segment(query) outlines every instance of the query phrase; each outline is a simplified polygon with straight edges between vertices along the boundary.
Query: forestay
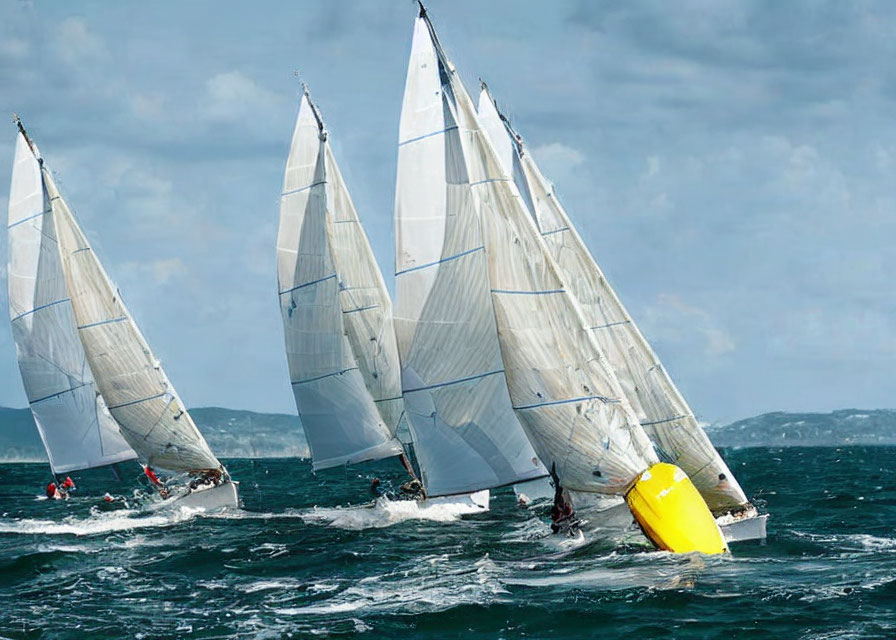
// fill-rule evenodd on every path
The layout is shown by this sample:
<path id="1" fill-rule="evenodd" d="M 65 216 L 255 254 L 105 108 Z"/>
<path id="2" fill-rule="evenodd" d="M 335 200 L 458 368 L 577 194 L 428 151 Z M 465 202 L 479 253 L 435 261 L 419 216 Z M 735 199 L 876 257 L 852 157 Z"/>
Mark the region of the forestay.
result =
<path id="1" fill-rule="evenodd" d="M 463 158 L 461 134 L 457 127 L 450 86 L 442 86 L 445 72 L 438 60 L 425 22 L 416 21 L 400 122 L 395 218 L 396 240 L 396 286 L 395 325 L 402 368 L 402 384 L 408 418 L 428 495 L 455 494 L 504 485 L 546 474 L 513 412 L 508 394 L 489 289 L 486 255 Z"/>
<path id="2" fill-rule="evenodd" d="M 549 466 L 555 465 L 563 486 L 571 490 L 622 494 L 656 458 L 651 445 L 628 404 L 611 369 L 607 365 L 559 271 L 533 223 L 512 180 L 508 178 L 487 136 L 482 132 L 471 99 L 436 41 L 450 108 L 456 114 L 464 152 L 457 162 L 466 169 L 465 182 L 471 187 L 483 231 L 492 299 L 508 387 L 514 408 L 542 461 Z M 418 26 L 429 23 L 425 17 L 418 20 Z"/>
<path id="3" fill-rule="evenodd" d="M 288 365 L 296 403 L 316 469 L 403 454 L 403 448 L 395 437 L 402 411 L 398 354 L 391 317 L 391 302 L 369 244 L 329 146 L 326 130 L 306 92 L 302 98 L 284 178 L 277 249 L 279 293 Z"/>
<path id="4" fill-rule="evenodd" d="M 212 453 L 127 310 L 116 287 L 110 281 L 65 202 L 60 196 L 48 171 L 44 167 L 44 179 L 51 202 L 64 272 L 78 330 L 94 379 L 125 439 L 138 454 L 142 463 L 176 472 L 195 472 L 223 468 Z"/>
<path id="5" fill-rule="evenodd" d="M 63 473 L 106 465 L 135 458 L 136 454 L 123 439 L 95 386 L 77 330 L 60 262 L 52 211 L 44 187 L 39 158 L 23 133 L 18 133 L 9 202 L 8 256 L 8 286 L 10 318 L 22 378 L 33 416 L 54 473 Z"/>
<path id="6" fill-rule="evenodd" d="M 665 369 L 609 284 L 554 193 L 553 188 L 540 171 L 530 153 L 523 148 L 521 139 L 499 112 L 484 84 L 478 104 L 479 116 L 498 152 L 504 168 L 526 195 L 526 204 L 549 250 L 582 310 L 588 326 L 605 354 L 642 426 L 658 447 L 687 473 L 713 511 L 723 511 L 745 504 L 747 499 L 732 473 L 714 447 Z"/>

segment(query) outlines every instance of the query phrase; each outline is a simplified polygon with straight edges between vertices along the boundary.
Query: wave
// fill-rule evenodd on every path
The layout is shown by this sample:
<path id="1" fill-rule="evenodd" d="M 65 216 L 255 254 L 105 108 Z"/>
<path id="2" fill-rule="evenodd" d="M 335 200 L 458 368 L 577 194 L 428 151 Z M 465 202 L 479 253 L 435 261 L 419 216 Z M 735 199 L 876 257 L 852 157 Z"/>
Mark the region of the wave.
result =
<path id="1" fill-rule="evenodd" d="M 177 508 L 167 512 L 144 515 L 134 510 L 124 510 L 106 513 L 98 512 L 87 518 L 67 517 L 58 522 L 50 520 L 36 519 L 0 519 L 0 533 L 31 535 L 63 535 L 90 536 L 137 529 L 172 526 L 188 520 L 201 513 L 201 511 L 184 508 Z"/>

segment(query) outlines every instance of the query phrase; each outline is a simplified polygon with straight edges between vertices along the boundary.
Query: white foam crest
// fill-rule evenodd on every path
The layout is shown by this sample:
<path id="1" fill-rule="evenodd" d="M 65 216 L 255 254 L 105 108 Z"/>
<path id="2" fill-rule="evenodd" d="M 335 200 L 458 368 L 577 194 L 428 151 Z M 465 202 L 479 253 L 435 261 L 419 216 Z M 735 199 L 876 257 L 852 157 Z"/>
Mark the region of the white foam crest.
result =
<path id="1" fill-rule="evenodd" d="M 165 513 L 146 516 L 137 511 L 125 510 L 110 512 L 98 512 L 88 518 L 66 517 L 60 522 L 36 519 L 0 520 L 0 533 L 9 533 L 27 535 L 64 535 L 87 536 L 137 529 L 156 527 L 167 527 L 190 519 L 200 512 L 194 510 L 179 508 Z"/>
<path id="2" fill-rule="evenodd" d="M 461 516 L 476 513 L 482 513 L 481 509 L 465 501 L 430 504 L 425 501 L 408 500 L 392 501 L 381 497 L 374 504 L 356 507 L 320 508 L 316 507 L 309 512 L 303 512 L 302 519 L 309 523 L 324 523 L 332 527 L 350 530 L 361 530 L 371 528 L 384 528 L 409 520 L 426 520 L 438 522 L 449 522 L 458 520 Z"/>
<path id="3" fill-rule="evenodd" d="M 500 579 L 501 569 L 486 555 L 473 562 L 456 560 L 444 555 L 421 559 L 412 567 L 384 575 L 361 580 L 328 600 L 302 607 L 274 608 L 275 613 L 289 616 L 342 614 L 363 610 L 367 613 L 399 611 L 403 613 L 425 611 L 429 612 L 440 611 L 467 604 L 486 604 L 508 593 Z"/>

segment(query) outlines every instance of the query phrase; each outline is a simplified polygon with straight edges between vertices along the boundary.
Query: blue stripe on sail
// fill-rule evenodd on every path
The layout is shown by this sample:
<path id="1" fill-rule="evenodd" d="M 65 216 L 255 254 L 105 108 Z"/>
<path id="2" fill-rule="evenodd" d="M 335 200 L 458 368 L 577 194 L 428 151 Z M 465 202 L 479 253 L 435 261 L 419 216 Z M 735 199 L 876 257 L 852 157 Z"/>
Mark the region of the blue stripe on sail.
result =
<path id="1" fill-rule="evenodd" d="M 169 395 L 168 392 L 162 392 L 162 393 L 152 396 L 128 402 L 110 406 L 106 407 L 110 410 L 121 408 L 137 404 Z"/>
<path id="2" fill-rule="evenodd" d="M 76 328 L 80 329 L 84 329 L 106 324 L 113 323 L 121 322 L 127 320 L 127 316 L 123 316 L 115 318 L 101 321 L 84 325 L 80 325 Z"/>
<path id="3" fill-rule="evenodd" d="M 643 426 L 647 426 L 665 423 L 672 422 L 679 420 L 688 418 L 688 414 L 684 414 L 665 419 L 653 421 L 645 422 L 639 422 Z"/>
<path id="4" fill-rule="evenodd" d="M 631 322 L 630 320 L 625 320 L 623 321 L 619 321 L 593 327 L 589 327 L 589 330 L 593 330 L 611 327 L 621 325 L 627 324 Z"/>
<path id="5" fill-rule="evenodd" d="M 470 183 L 471 186 L 474 186 L 486 183 L 497 182 L 508 182 L 511 180 L 508 178 L 489 178 L 491 179 L 486 179 Z"/>
<path id="6" fill-rule="evenodd" d="M 331 275 L 312 281 L 301 284 L 286 290 L 280 291 L 280 295 L 282 295 L 306 287 L 328 280 L 336 277 L 338 274 L 331 274 Z"/>
<path id="7" fill-rule="evenodd" d="M 326 184 L 326 180 L 322 181 L 318 181 L 297 189 L 295 189 L 281 193 L 281 197 L 283 197 L 304 191 L 319 185 Z"/>
<path id="8" fill-rule="evenodd" d="M 38 217 L 50 212 L 52 210 L 44 210 L 32 215 L 28 216 L 13 223 L 8 225 L 8 229 L 14 227 L 27 221 Z"/>
<path id="9" fill-rule="evenodd" d="M 347 372 L 360 369 L 357 367 L 354 367 L 346 369 L 302 380 L 296 381 L 292 381 L 291 384 L 293 386 L 315 381 L 334 376 L 343 374 Z"/>
<path id="10" fill-rule="evenodd" d="M 514 410 L 525 410 L 548 406 L 572 403 L 581 402 L 594 399 L 597 399 L 607 403 L 616 403 L 620 401 L 600 396 L 586 396 L 572 399 L 553 401 L 548 401 L 529 405 L 519 406 L 514 406 Z"/>
<path id="11" fill-rule="evenodd" d="M 345 311 L 343 311 L 343 314 L 349 314 L 363 311 L 376 308 L 380 306 L 379 304 L 370 305 L 359 307 Z"/>
<path id="12" fill-rule="evenodd" d="M 399 400 L 403 399 L 403 396 L 398 396 L 394 397 L 386 398 L 382 399 L 374 400 L 374 403 L 377 403 L 391 401 Z"/>
<path id="13" fill-rule="evenodd" d="M 78 249 L 74 251 L 73 251 L 71 255 L 86 251 L 91 251 L 91 247 L 86 247 Z"/>
<path id="14" fill-rule="evenodd" d="M 27 311 L 13 318 L 10 322 L 14 322 L 19 319 L 26 316 L 43 309 L 57 305 L 62 303 L 70 301 L 70 298 L 65 298 L 59 300 L 48 303 L 35 308 L 29 311 Z"/>
<path id="15" fill-rule="evenodd" d="M 452 130 L 456 130 L 458 128 L 456 124 L 455 126 L 448 127 L 444 129 L 426 134 L 413 138 L 400 142 L 399 143 L 398 147 L 408 144 L 430 137 L 442 134 Z"/>
<path id="16" fill-rule="evenodd" d="M 521 295 L 546 295 L 551 294 L 562 293 L 566 290 L 562 289 L 551 290 L 535 291 L 520 291 L 514 290 L 492 289 L 491 292 L 494 293 L 506 294 Z"/>
<path id="17" fill-rule="evenodd" d="M 410 393 L 428 390 L 462 383 L 493 375 L 504 373 L 504 369 L 502 369 L 481 374 L 445 382 L 412 389 L 403 389 L 403 393 Z"/>
<path id="18" fill-rule="evenodd" d="M 553 230 L 545 232 L 542 233 L 542 236 L 545 236 L 554 234 L 559 233 L 570 230 L 570 228 L 568 227 L 564 227 L 562 228 Z"/>
<path id="19" fill-rule="evenodd" d="M 459 258 L 479 251 L 484 249 L 484 245 L 476 248 L 472 249 L 432 262 L 417 266 L 411 267 L 395 273 L 396 276 L 437 265 L 445 262 L 452 261 Z"/>
<path id="20" fill-rule="evenodd" d="M 65 394 L 70 393 L 80 388 L 90 385 L 92 383 L 88 382 L 70 388 L 63 391 L 52 394 L 29 402 L 30 406 L 53 398 L 61 396 Z"/>

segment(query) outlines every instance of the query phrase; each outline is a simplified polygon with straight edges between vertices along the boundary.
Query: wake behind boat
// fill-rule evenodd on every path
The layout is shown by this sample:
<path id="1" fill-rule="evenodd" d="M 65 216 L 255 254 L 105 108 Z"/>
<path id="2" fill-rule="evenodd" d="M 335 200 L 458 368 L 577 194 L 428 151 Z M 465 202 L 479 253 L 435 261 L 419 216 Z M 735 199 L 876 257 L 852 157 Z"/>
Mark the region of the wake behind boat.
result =
<path id="1" fill-rule="evenodd" d="M 238 491 L 221 462 L 214 456 L 121 299 L 120 292 L 110 280 L 60 192 L 42 157 L 17 118 L 18 134 L 10 204 L 10 308 L 23 379 L 38 427 L 55 471 L 70 468 L 86 468 L 138 458 L 151 482 L 165 498 L 169 491 L 153 468 L 190 476 L 190 482 L 174 495 L 173 502 L 204 508 L 238 507 Z M 66 438 L 74 439 L 78 446 L 66 451 Z M 60 456 L 73 456 L 77 462 L 57 462 Z"/>

